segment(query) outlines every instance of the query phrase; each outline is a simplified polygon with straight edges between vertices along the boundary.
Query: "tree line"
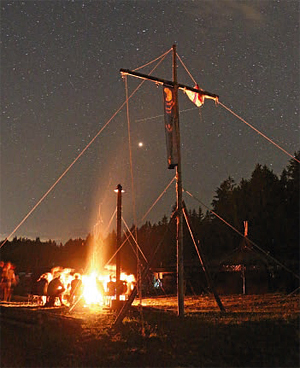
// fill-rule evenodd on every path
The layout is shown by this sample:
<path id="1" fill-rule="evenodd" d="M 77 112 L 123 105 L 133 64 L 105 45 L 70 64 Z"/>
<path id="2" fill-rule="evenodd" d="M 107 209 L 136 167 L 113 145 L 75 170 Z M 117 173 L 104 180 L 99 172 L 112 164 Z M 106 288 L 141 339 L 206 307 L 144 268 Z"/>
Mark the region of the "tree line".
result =
<path id="1" fill-rule="evenodd" d="M 193 265 L 199 263 L 195 244 L 190 234 L 191 230 L 196 243 L 209 265 L 215 265 L 239 246 L 243 238 L 244 228 L 244 221 L 248 221 L 249 230 L 248 237 L 268 254 L 275 259 L 286 265 L 294 272 L 299 273 L 299 163 L 291 159 L 279 177 L 273 171 L 265 165 L 256 165 L 249 179 L 242 179 L 238 184 L 230 176 L 223 181 L 217 189 L 211 204 L 211 210 L 204 211 L 200 203 L 197 209 L 187 209 L 186 213 L 191 228 L 184 223 L 184 265 Z M 37 269 L 50 269 L 55 266 L 69 267 L 79 270 L 87 270 L 92 258 L 100 268 L 105 266 L 111 258 L 110 265 L 115 263 L 113 256 L 116 250 L 116 233 L 113 231 L 104 238 L 88 234 L 86 238 L 70 239 L 64 244 L 57 244 L 54 240 L 42 241 L 38 237 L 34 240 L 22 237 L 7 241 L 1 249 L 0 259 L 12 262 L 19 271 L 29 272 Z M 145 266 L 146 262 L 151 260 L 153 268 L 174 267 L 176 263 L 176 220 L 165 215 L 158 223 L 152 224 L 148 221 L 138 228 L 131 227 L 131 233 L 137 237 L 137 245 L 128 232 L 122 238 L 121 260 L 122 268 L 127 272 L 136 274 L 137 264 Z M 296 159 L 300 161 L 300 150 L 295 155 Z"/>

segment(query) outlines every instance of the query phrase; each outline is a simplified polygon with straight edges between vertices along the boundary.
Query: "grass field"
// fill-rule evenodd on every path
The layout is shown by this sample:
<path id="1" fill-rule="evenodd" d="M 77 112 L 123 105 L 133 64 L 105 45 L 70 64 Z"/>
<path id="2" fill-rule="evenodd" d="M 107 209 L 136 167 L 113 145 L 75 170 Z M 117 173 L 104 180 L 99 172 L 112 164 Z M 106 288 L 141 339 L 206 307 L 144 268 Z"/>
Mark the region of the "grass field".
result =
<path id="1" fill-rule="evenodd" d="M 134 301 L 132 308 L 118 329 L 112 327 L 116 314 L 106 309 L 75 308 L 69 313 L 67 308 L 44 308 L 17 302 L 1 306 L 1 367 L 233 367 L 299 367 L 299 295 L 265 294 L 267 295 L 231 296 L 220 296 L 226 312 L 220 312 L 213 296 L 197 296 L 185 298 L 185 317 L 180 318 L 176 316 L 177 304 L 177 297 L 149 298 L 143 300 L 143 309 L 139 305 L 139 300 Z"/>

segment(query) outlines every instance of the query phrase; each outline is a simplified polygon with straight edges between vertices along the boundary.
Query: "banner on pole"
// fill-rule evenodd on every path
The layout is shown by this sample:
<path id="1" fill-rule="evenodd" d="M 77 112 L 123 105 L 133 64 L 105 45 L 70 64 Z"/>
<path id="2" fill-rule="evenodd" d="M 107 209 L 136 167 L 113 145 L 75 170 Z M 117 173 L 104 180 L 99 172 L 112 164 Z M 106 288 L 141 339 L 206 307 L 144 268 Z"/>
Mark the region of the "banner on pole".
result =
<path id="1" fill-rule="evenodd" d="M 165 127 L 166 141 L 167 151 L 168 169 L 174 169 L 178 164 L 177 136 L 177 125 L 175 119 L 176 119 L 175 104 L 175 98 L 174 87 L 164 85 L 163 91 L 164 103 L 164 113 Z"/>

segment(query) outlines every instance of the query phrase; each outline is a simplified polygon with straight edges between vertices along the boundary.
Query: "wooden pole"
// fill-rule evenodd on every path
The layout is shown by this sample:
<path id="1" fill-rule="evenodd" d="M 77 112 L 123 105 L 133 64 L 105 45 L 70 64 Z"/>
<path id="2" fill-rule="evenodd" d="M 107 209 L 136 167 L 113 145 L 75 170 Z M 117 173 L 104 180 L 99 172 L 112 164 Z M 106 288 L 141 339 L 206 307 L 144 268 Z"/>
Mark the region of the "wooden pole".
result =
<path id="1" fill-rule="evenodd" d="M 241 266 L 241 272 L 243 284 L 243 295 L 247 294 L 246 293 L 246 284 L 245 280 L 246 282 L 245 277 L 245 267 L 243 263 Z"/>
<path id="2" fill-rule="evenodd" d="M 220 309 L 220 310 L 225 312 L 225 309 L 213 285 L 213 283 L 209 272 L 208 271 L 204 257 L 200 249 L 200 243 L 198 239 L 198 247 L 195 241 L 190 221 L 189 220 L 187 211 L 184 201 L 183 204 L 183 213 L 194 244 L 199 260 L 206 278 L 208 287 L 213 293 L 216 301 Z"/>
<path id="3" fill-rule="evenodd" d="M 144 269 L 141 276 L 141 281 L 145 280 L 151 267 L 154 262 L 156 258 L 157 253 L 164 241 L 167 233 L 170 229 L 171 225 L 173 225 L 173 220 L 175 220 L 175 213 L 171 216 L 171 220 L 168 225 L 167 229 L 160 243 L 157 244 L 152 255 L 152 257 Z M 138 291 L 137 289 L 137 285 L 135 285 L 134 288 L 128 298 L 128 299 L 123 306 L 119 312 L 119 313 L 113 325 L 115 327 L 119 326 L 122 322 L 124 318 L 132 303 L 137 295 Z"/>
<path id="4" fill-rule="evenodd" d="M 118 184 L 116 189 L 117 193 L 117 231 L 116 248 L 117 252 L 116 257 L 116 300 L 119 300 L 120 292 L 120 278 L 121 260 L 120 253 L 119 249 L 121 245 L 121 222 L 122 202 L 122 188 L 121 184 Z"/>
<path id="5" fill-rule="evenodd" d="M 177 80 L 176 45 L 173 45 L 173 80 L 174 86 L 175 108 L 175 121 L 177 136 L 176 138 L 178 159 L 178 163 L 176 167 L 176 183 L 177 205 L 177 271 L 177 287 L 178 309 L 178 316 L 184 316 L 184 277 L 183 254 L 183 224 L 182 201 L 182 184 L 181 161 L 181 152 L 179 118 L 178 95 L 178 89 Z"/>
<path id="6" fill-rule="evenodd" d="M 177 283 L 178 305 L 178 316 L 184 316 L 184 277 L 183 254 L 183 222 L 182 187 L 181 160 L 181 151 L 179 121 L 178 93 L 178 89 L 196 92 L 208 98 L 218 101 L 219 96 L 215 94 L 181 84 L 177 82 L 177 66 L 176 45 L 173 45 L 173 81 L 166 80 L 159 78 L 128 70 L 129 69 L 120 69 L 121 75 L 130 75 L 142 79 L 151 81 L 161 85 L 166 85 L 174 88 L 175 106 L 175 120 L 177 136 L 176 138 L 178 159 L 178 164 L 176 167 L 176 183 L 177 205 L 176 215 L 177 223 Z M 136 286 L 126 304 L 120 312 L 114 325 L 120 324 L 124 316 L 124 315 L 137 294 L 137 289 Z"/>

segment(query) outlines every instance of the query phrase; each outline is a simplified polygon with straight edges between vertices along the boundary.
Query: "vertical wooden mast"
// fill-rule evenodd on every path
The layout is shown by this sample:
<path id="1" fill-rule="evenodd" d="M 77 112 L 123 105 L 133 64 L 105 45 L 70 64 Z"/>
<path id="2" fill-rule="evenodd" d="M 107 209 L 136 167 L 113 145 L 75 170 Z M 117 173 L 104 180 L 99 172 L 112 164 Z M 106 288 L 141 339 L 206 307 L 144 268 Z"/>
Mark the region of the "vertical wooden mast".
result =
<path id="1" fill-rule="evenodd" d="M 176 138 L 178 163 L 176 166 L 176 184 L 177 206 L 176 210 L 177 228 L 177 284 L 178 306 L 178 316 L 184 316 L 184 277 L 183 254 L 183 212 L 182 189 L 181 158 L 181 146 L 180 139 L 179 118 L 178 95 L 178 89 L 191 91 L 216 100 L 219 96 L 211 93 L 181 84 L 177 82 L 177 62 L 176 45 L 173 45 L 173 80 L 171 81 L 136 72 L 126 69 L 120 69 L 122 75 L 130 75 L 144 80 L 148 80 L 156 83 L 157 84 L 174 87 L 175 113 L 175 122 L 177 135 Z M 137 286 L 135 286 L 126 303 L 120 311 L 114 323 L 114 326 L 120 325 L 126 313 L 137 294 Z M 149 263 L 142 275 L 145 277 L 150 266 Z"/>
<path id="2" fill-rule="evenodd" d="M 122 188 L 121 184 L 118 184 L 116 189 L 117 195 L 117 231 L 116 248 L 117 252 L 116 257 L 116 299 L 119 300 L 120 292 L 120 283 L 121 263 L 120 255 L 121 237 L 121 226 L 122 198 Z"/>
<path id="3" fill-rule="evenodd" d="M 174 85 L 175 107 L 175 120 L 177 135 L 176 139 L 177 147 L 178 159 L 178 163 L 176 167 L 176 184 L 177 206 L 177 248 L 177 287 L 178 309 L 178 315 L 183 317 L 184 313 L 184 277 L 183 254 L 183 223 L 182 200 L 182 184 L 181 161 L 181 150 L 180 135 L 179 118 L 178 95 L 177 73 L 176 50 L 176 45 L 173 45 L 173 81 Z"/>

